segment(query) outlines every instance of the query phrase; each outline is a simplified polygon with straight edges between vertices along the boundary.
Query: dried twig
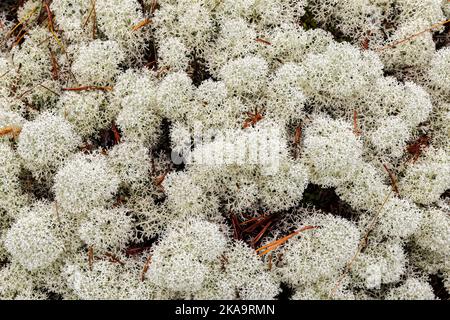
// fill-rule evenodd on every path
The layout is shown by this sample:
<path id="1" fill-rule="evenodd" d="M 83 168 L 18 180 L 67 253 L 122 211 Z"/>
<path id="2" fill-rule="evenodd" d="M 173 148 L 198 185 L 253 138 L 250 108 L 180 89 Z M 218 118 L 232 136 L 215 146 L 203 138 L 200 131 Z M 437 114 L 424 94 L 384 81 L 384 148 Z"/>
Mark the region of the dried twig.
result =
<path id="1" fill-rule="evenodd" d="M 361 135 L 361 130 L 359 128 L 358 123 L 357 119 L 358 121 L 358 115 L 356 110 L 354 110 L 353 115 L 353 122 L 354 130 L 354 134 L 357 136 Z"/>
<path id="2" fill-rule="evenodd" d="M 15 139 L 20 133 L 21 131 L 21 129 L 20 127 L 12 126 L 8 126 L 6 127 L 0 128 L 0 137 L 3 136 L 11 134 Z"/>
<path id="3" fill-rule="evenodd" d="M 407 146 L 407 152 L 412 156 L 410 160 L 414 164 L 418 159 L 422 153 L 424 149 L 426 149 L 429 145 L 431 139 L 428 135 L 423 135 L 418 138 L 418 139 L 411 143 Z"/>
<path id="4" fill-rule="evenodd" d="M 272 45 L 272 43 L 264 39 L 260 38 L 256 38 L 255 41 L 266 45 L 270 45 L 268 46 Z"/>
<path id="5" fill-rule="evenodd" d="M 231 214 L 231 220 L 233 228 L 233 236 L 235 240 L 242 240 L 242 230 L 239 223 L 237 216 L 235 214 Z"/>
<path id="6" fill-rule="evenodd" d="M 145 280 L 145 276 L 149 268 L 151 261 L 152 257 L 150 254 L 147 259 L 144 265 L 141 275 L 141 281 L 144 281 Z"/>
<path id="7" fill-rule="evenodd" d="M 260 252 L 259 256 L 267 255 L 266 254 L 277 248 L 281 245 L 288 241 L 289 239 L 302 232 L 308 230 L 316 229 L 320 227 L 317 226 L 305 226 L 296 231 L 295 231 L 287 236 L 265 245 L 257 249 L 256 252 Z"/>
<path id="8" fill-rule="evenodd" d="M 117 127 L 113 121 L 111 129 L 113 133 L 114 137 L 114 143 L 117 144 L 120 142 L 121 138 L 121 136 L 117 128 Z"/>
<path id="9" fill-rule="evenodd" d="M 400 195 L 397 183 L 397 180 L 393 173 L 390 171 L 386 164 L 383 164 L 383 166 L 387 172 L 391 181 L 392 188 L 394 192 L 398 195 Z"/>
<path id="10" fill-rule="evenodd" d="M 122 261 L 115 255 L 111 253 L 108 252 L 104 254 L 106 255 L 104 256 L 108 257 L 110 262 L 117 263 L 121 264 L 122 266 L 126 264 Z"/>
<path id="11" fill-rule="evenodd" d="M 59 212 L 59 207 L 57 201 L 55 201 L 54 204 L 56 216 L 58 223 L 61 223 Z"/>
<path id="12" fill-rule="evenodd" d="M 94 255 L 93 246 L 89 246 L 88 251 L 88 260 L 89 268 L 92 272 L 93 261 L 94 259 Z"/>

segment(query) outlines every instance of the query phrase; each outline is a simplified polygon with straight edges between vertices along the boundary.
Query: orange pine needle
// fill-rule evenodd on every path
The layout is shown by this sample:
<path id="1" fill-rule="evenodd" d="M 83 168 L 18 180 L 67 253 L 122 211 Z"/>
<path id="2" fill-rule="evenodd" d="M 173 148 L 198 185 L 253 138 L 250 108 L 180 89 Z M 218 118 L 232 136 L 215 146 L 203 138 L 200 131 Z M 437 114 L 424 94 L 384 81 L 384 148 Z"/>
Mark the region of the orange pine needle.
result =
<path id="1" fill-rule="evenodd" d="M 399 45 L 414 39 L 423 34 L 439 27 L 448 23 L 450 23 L 450 20 L 439 22 L 424 30 L 403 39 L 395 41 L 392 43 L 380 48 L 374 51 L 379 52 L 383 51 L 387 49 L 394 48 Z"/>
<path id="2" fill-rule="evenodd" d="M 136 31 L 146 26 L 147 25 L 151 24 L 153 22 L 150 19 L 146 18 L 140 22 L 132 27 L 132 31 Z"/>
<path id="3" fill-rule="evenodd" d="M 258 220 L 262 217 L 255 217 L 253 218 L 252 218 L 248 220 L 241 222 L 240 225 L 242 225 L 242 226 Z"/>
<path id="4" fill-rule="evenodd" d="M 111 129 L 114 135 L 114 140 L 115 144 L 118 144 L 120 142 L 121 138 L 120 134 L 114 122 L 112 125 L 112 129 Z"/>

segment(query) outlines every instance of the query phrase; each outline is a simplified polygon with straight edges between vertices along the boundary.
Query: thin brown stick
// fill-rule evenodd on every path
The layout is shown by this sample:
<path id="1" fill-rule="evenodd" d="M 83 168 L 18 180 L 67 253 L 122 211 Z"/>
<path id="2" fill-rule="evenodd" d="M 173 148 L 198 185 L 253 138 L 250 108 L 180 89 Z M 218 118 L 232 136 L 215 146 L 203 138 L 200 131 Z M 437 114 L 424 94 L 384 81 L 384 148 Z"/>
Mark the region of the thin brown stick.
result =
<path id="1" fill-rule="evenodd" d="M 91 8 L 86 19 L 83 24 L 82 27 L 84 29 L 89 21 L 92 15 L 94 10 L 95 10 L 95 2 L 91 2 Z"/>
<path id="2" fill-rule="evenodd" d="M 364 236 L 361 240 L 358 246 L 357 250 L 353 256 L 347 264 L 344 271 L 338 279 L 334 287 L 331 292 L 331 299 L 335 294 L 339 288 L 342 282 L 345 277 L 351 270 L 354 262 L 360 253 L 364 249 L 368 242 L 368 238 L 373 229 L 374 229 L 382 210 L 390 198 L 392 193 L 392 189 L 387 195 L 384 200 L 379 209 L 374 216 L 374 217 L 369 224 Z"/>
<path id="3" fill-rule="evenodd" d="M 131 30 L 134 32 L 152 23 L 152 20 L 151 20 L 147 18 L 145 18 L 145 19 L 141 21 L 137 24 L 132 27 Z"/>
<path id="4" fill-rule="evenodd" d="M 88 260 L 89 268 L 92 272 L 93 261 L 94 259 L 94 255 L 93 246 L 89 246 L 88 251 Z"/>
<path id="5" fill-rule="evenodd" d="M 8 126 L 6 127 L 0 128 L 0 137 L 3 136 L 10 134 L 15 138 L 16 137 L 20 134 L 21 130 L 21 128 L 20 127 L 12 126 Z"/>
<path id="6" fill-rule="evenodd" d="M 383 164 L 384 169 L 386 170 L 388 174 L 391 181 L 391 185 L 394 192 L 398 195 L 400 195 L 397 183 L 397 180 L 393 173 L 390 171 L 386 164 Z"/>
<path id="7" fill-rule="evenodd" d="M 94 40 L 96 39 L 97 29 L 97 19 L 95 6 L 96 4 L 96 0 L 93 0 L 93 11 L 92 15 L 93 23 L 92 36 Z"/>
<path id="8" fill-rule="evenodd" d="M 294 159 L 296 159 L 298 157 L 299 147 L 302 137 L 302 128 L 300 124 L 295 130 L 294 139 L 293 138 L 294 152 Z"/>
<path id="9" fill-rule="evenodd" d="M 46 10 L 48 18 L 48 28 L 50 32 L 54 32 L 53 17 L 53 15 L 47 3 L 44 3 L 44 6 Z"/>
<path id="10" fill-rule="evenodd" d="M 152 13 L 153 15 L 156 10 L 158 4 L 157 0 L 153 0 L 151 6 L 150 11 L 151 15 Z"/>
<path id="11" fill-rule="evenodd" d="M 122 266 L 126 264 L 122 261 L 115 255 L 111 253 L 108 252 L 104 254 L 106 255 L 104 256 L 108 257 L 110 262 L 117 263 L 121 264 Z"/>
<path id="12" fill-rule="evenodd" d="M 51 90 L 51 89 L 47 87 L 42 84 L 37 85 L 39 86 L 54 94 L 58 96 L 60 96 L 60 94 L 59 94 L 53 90 Z"/>
<path id="13" fill-rule="evenodd" d="M 115 123 L 113 121 L 111 129 L 113 133 L 114 137 L 114 143 L 117 144 L 120 142 L 121 138 L 121 136 Z"/>
<path id="14" fill-rule="evenodd" d="M 414 39 L 423 34 L 427 32 L 429 32 L 436 28 L 446 24 L 450 22 L 450 20 L 446 20 L 435 24 L 428 28 L 422 31 L 400 40 L 395 41 L 392 43 L 380 48 L 375 50 L 376 52 L 380 52 L 385 50 L 387 49 L 394 48 L 399 45 Z"/>

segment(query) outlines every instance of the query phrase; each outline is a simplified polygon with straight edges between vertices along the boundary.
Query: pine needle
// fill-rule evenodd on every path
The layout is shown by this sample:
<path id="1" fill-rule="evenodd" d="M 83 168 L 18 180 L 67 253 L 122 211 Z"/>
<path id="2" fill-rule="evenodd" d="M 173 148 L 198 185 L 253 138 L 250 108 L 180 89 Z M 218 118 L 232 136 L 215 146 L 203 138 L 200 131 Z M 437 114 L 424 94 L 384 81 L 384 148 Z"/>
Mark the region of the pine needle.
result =
<path id="1" fill-rule="evenodd" d="M 429 32 L 435 29 L 448 23 L 450 23 L 450 20 L 446 20 L 435 24 L 428 28 L 422 31 L 400 40 L 395 41 L 392 43 L 380 48 L 375 50 L 376 52 L 380 52 L 386 50 L 386 49 L 395 48 L 395 47 L 404 43 L 410 41 L 427 32 Z"/>
<path id="2" fill-rule="evenodd" d="M 306 226 L 282 238 L 270 243 L 263 246 L 257 249 L 256 252 L 260 252 L 258 256 L 263 256 L 270 252 L 274 250 L 286 242 L 291 238 L 300 233 L 307 230 L 315 229 L 320 228 L 317 226 Z"/>

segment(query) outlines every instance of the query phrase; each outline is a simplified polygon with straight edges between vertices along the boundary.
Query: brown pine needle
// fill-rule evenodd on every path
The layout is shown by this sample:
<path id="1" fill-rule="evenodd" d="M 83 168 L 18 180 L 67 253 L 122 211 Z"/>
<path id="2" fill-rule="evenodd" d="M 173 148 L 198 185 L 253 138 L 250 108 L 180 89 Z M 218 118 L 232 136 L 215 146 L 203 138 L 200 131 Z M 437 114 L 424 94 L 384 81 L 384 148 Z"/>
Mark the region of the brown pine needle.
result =
<path id="1" fill-rule="evenodd" d="M 361 132 L 359 128 L 357 118 L 358 120 L 358 115 L 356 110 L 354 110 L 353 117 L 354 134 L 357 136 L 358 136 L 362 133 Z"/>
<path id="2" fill-rule="evenodd" d="M 91 8 L 86 19 L 83 24 L 82 27 L 84 29 L 89 21 L 95 9 L 95 2 L 92 2 Z"/>
<path id="3" fill-rule="evenodd" d="M 52 78 L 53 80 L 57 80 L 59 77 L 59 66 L 56 58 L 55 55 L 51 49 L 50 48 L 50 53 L 52 68 L 51 72 L 52 74 Z"/>
<path id="4" fill-rule="evenodd" d="M 397 183 L 397 180 L 393 173 L 390 171 L 386 164 L 383 164 L 383 166 L 387 172 L 391 181 L 392 188 L 394 192 L 398 195 L 400 195 Z"/>
<path id="5" fill-rule="evenodd" d="M 54 202 L 55 208 L 56 217 L 59 224 L 60 222 L 61 224 L 59 212 L 59 207 L 57 201 Z"/>
<path id="6" fill-rule="evenodd" d="M 107 252 L 106 254 L 105 252 L 105 256 L 109 258 L 109 261 L 114 263 L 118 263 L 123 266 L 124 265 L 126 264 L 122 261 L 115 255 L 111 253 Z"/>
<path id="7" fill-rule="evenodd" d="M 302 232 L 308 230 L 320 228 L 317 226 L 305 226 L 296 231 L 295 231 L 287 236 L 265 245 L 257 249 L 256 252 L 260 252 L 259 256 L 267 255 L 266 254 L 277 248 L 281 245 L 288 241 L 289 239 Z"/>
<path id="8" fill-rule="evenodd" d="M 23 20 L 18 22 L 14 27 L 13 29 L 9 31 L 5 37 L 5 39 L 9 38 L 10 35 L 19 27 L 23 24 L 27 22 L 38 8 L 38 6 L 37 6 L 32 10 L 26 15 L 25 15 Z"/>
<path id="9" fill-rule="evenodd" d="M 80 87 L 74 87 L 66 88 L 62 88 L 63 91 L 91 91 L 95 90 L 106 91 L 112 91 L 113 88 L 110 86 L 82 86 Z"/>
<path id="10" fill-rule="evenodd" d="M 146 18 L 140 22 L 132 27 L 132 31 L 136 31 L 146 26 L 147 25 L 151 24 L 153 22 L 150 19 Z"/>
<path id="11" fill-rule="evenodd" d="M 337 290 L 338 290 L 343 280 L 347 274 L 351 271 L 353 264 L 358 256 L 367 244 L 369 235 L 374 228 L 383 209 L 386 204 L 390 198 L 392 193 L 392 189 L 387 195 L 384 200 L 380 207 L 369 224 L 366 231 L 364 236 L 361 240 L 357 249 L 355 253 L 351 259 L 347 264 L 344 271 L 338 279 L 334 287 L 331 292 L 331 299 L 335 294 Z"/>
<path id="12" fill-rule="evenodd" d="M 383 51 L 387 49 L 394 48 L 399 45 L 412 40 L 423 34 L 431 31 L 436 28 L 446 24 L 450 22 L 450 20 L 446 20 L 435 24 L 428 28 L 422 31 L 400 40 L 395 41 L 392 43 L 380 48 L 374 51 L 379 52 Z"/>
<path id="13" fill-rule="evenodd" d="M 153 0 L 152 3 L 150 10 L 150 13 L 153 14 L 156 10 L 158 3 L 158 1 L 157 0 Z"/>
<path id="14" fill-rule="evenodd" d="M 299 151 L 299 147 L 302 137 L 302 128 L 300 124 L 295 130 L 294 139 L 293 138 L 294 152 L 294 158 L 297 159 Z"/>
<path id="15" fill-rule="evenodd" d="M 242 240 L 242 230 L 239 223 L 237 216 L 233 214 L 231 214 L 231 220 L 233 228 L 233 236 L 235 240 Z"/>
<path id="16" fill-rule="evenodd" d="M 264 39 L 260 38 L 256 38 L 255 41 L 266 45 L 270 45 L 269 46 L 273 44 L 268 41 Z"/>
<path id="17" fill-rule="evenodd" d="M 167 66 L 160 68 L 157 72 L 156 77 L 159 78 L 170 70 L 170 67 L 168 66 Z"/>
<path id="18" fill-rule="evenodd" d="M 47 3 L 44 3 L 45 8 L 47 13 L 48 19 L 48 28 L 50 32 L 54 32 L 53 17 L 53 15 Z"/>
<path id="19" fill-rule="evenodd" d="M 13 47 L 17 46 L 20 42 L 25 36 L 28 32 L 26 30 L 20 35 L 21 36 L 17 38 L 12 47 Z"/>
<path id="20" fill-rule="evenodd" d="M 152 256 L 150 255 L 147 259 L 144 265 L 141 275 L 141 281 L 144 281 L 145 280 L 145 276 L 149 268 L 151 262 Z"/>

